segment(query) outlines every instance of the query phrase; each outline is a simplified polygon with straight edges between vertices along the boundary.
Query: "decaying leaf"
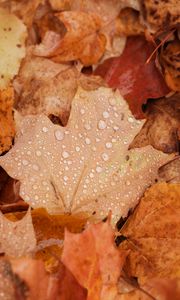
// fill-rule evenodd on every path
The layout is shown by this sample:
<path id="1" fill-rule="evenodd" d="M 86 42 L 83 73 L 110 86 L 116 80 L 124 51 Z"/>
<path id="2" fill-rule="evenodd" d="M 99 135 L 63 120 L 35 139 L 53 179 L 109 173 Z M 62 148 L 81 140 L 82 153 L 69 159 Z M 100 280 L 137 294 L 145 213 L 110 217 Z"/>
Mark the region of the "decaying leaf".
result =
<path id="1" fill-rule="evenodd" d="M 43 40 L 42 44 L 36 46 L 34 50 L 34 54 L 38 56 L 51 57 L 56 61 L 61 62 L 71 61 L 79 59 L 84 65 L 89 65 L 96 64 L 103 54 L 104 54 L 106 42 L 105 36 L 99 32 L 101 25 L 99 18 L 95 15 L 82 12 L 70 12 L 65 12 L 59 13 L 58 17 L 64 24 L 67 30 L 66 34 L 63 38 L 59 35 L 51 31 L 47 32 Z"/>
<path id="2" fill-rule="evenodd" d="M 0 154 L 6 151 L 11 147 L 13 138 L 15 134 L 14 124 L 13 115 L 12 109 L 14 100 L 14 92 L 12 88 L 10 87 L 7 88 L 7 89 L 0 91 Z"/>
<path id="3" fill-rule="evenodd" d="M 156 277 L 159 278 L 178 278 L 180 274 L 179 264 L 180 262 L 180 255 L 179 251 L 180 243 L 180 225 L 179 221 L 180 205 L 179 201 L 180 197 L 180 184 L 171 184 L 161 183 L 153 186 L 147 191 L 133 214 L 128 220 L 120 232 L 127 239 L 120 245 L 120 249 L 131 250 L 127 260 L 128 265 L 127 270 L 128 274 L 131 276 L 137 277 L 140 284 L 141 285 Z"/>
<path id="4" fill-rule="evenodd" d="M 24 24 L 14 15 L 9 13 L 4 9 L 0 8 L 0 41 L 1 39 L 0 48 L 1 57 L 0 64 L 0 89 L 6 89 L 13 78 L 18 72 L 22 58 L 25 56 L 25 40 L 27 35 L 26 32 L 26 28 Z"/>
<path id="5" fill-rule="evenodd" d="M 173 27 L 177 27 L 180 22 L 180 12 L 179 1 L 177 0 L 156 1 L 153 0 L 141 0 L 141 5 L 143 17 L 149 31 L 153 33 L 160 33 L 165 31 Z"/>
<path id="6" fill-rule="evenodd" d="M 169 91 L 162 76 L 160 72 L 157 68 L 155 62 L 155 57 L 152 58 L 148 64 L 147 60 L 153 51 L 155 46 L 151 43 L 146 41 L 144 37 L 136 36 L 138 37 L 129 37 L 127 40 L 126 46 L 121 56 L 116 58 L 112 58 L 107 60 L 95 70 L 95 74 L 103 77 L 110 87 L 118 88 L 127 101 L 133 114 L 138 118 L 144 117 L 142 110 L 142 104 L 146 103 L 148 98 L 158 98 L 166 95 Z"/>
<path id="7" fill-rule="evenodd" d="M 9 256 L 16 257 L 22 256 L 23 255 L 27 255 L 34 250 L 34 249 L 36 245 L 36 239 L 34 230 L 32 222 L 31 214 L 30 210 L 29 210 L 23 219 L 16 222 L 13 222 L 9 220 L 0 212 L 0 253 L 4 253 Z"/>
<path id="8" fill-rule="evenodd" d="M 161 181 L 165 181 L 169 183 L 180 183 L 180 156 L 177 156 L 177 157 L 163 166 L 159 168 L 158 175 L 158 180 Z"/>
<path id="9" fill-rule="evenodd" d="M 163 68 L 167 85 L 174 91 L 179 91 L 180 93 L 180 62 L 179 58 L 180 54 L 180 41 L 178 39 L 171 41 L 166 47 L 162 47 L 162 50 L 160 54 L 160 61 L 161 65 Z"/>
<path id="10" fill-rule="evenodd" d="M 103 80 L 97 76 L 86 76 L 78 71 L 76 67 L 68 64 L 57 64 L 48 59 L 34 57 L 29 53 L 21 68 L 18 76 L 14 82 L 14 86 L 17 94 L 15 105 L 15 107 L 19 113 L 23 116 L 30 114 L 36 114 L 43 113 L 50 117 L 53 116 L 57 117 L 63 125 L 66 125 L 69 118 L 71 103 L 79 84 L 86 90 L 96 89 L 98 87 L 103 85 Z"/>
<path id="11" fill-rule="evenodd" d="M 66 230 L 65 234 L 64 247 L 62 257 L 62 261 L 65 265 L 72 273 L 80 284 L 88 291 L 87 299 L 108 299 L 113 299 L 117 293 L 117 284 L 126 255 L 126 252 L 121 252 L 114 246 L 114 232 L 108 220 L 106 222 L 88 226 L 85 231 L 79 234 L 73 234 Z"/>
<path id="12" fill-rule="evenodd" d="M 84 212 L 95 214 L 98 219 L 106 216 L 109 210 L 112 210 L 113 222 L 117 221 L 120 216 L 126 216 L 129 209 L 137 204 L 139 198 L 147 187 L 154 181 L 158 168 L 172 158 L 148 146 L 143 148 L 128 150 L 129 145 L 142 126 L 144 122 L 134 119 L 125 100 L 120 95 L 118 91 L 114 93 L 111 89 L 102 87 L 94 91 L 85 91 L 80 87 L 73 100 L 70 118 L 66 127 L 53 125 L 49 119 L 42 115 L 25 117 L 13 148 L 7 154 L 0 158 L 0 163 L 10 176 L 21 181 L 20 196 L 33 207 L 45 207 L 50 213 L 71 212 L 75 213 Z"/>
<path id="13" fill-rule="evenodd" d="M 139 11 L 136 10 L 129 7 L 122 9 L 120 13 L 116 22 L 117 33 L 121 35 L 128 36 L 136 35 L 140 35 L 144 34 L 145 28 L 145 26 L 144 25 L 140 23 L 140 15 Z"/>
<path id="14" fill-rule="evenodd" d="M 130 147 L 131 148 L 141 147 L 150 144 L 157 149 L 167 153 L 175 152 L 179 152 L 180 134 L 180 94 L 175 94 L 168 98 L 164 98 L 154 101 L 153 101 L 148 104 L 146 116 L 147 116 L 147 120 L 143 127 L 139 133 L 135 138 L 132 143 Z"/>

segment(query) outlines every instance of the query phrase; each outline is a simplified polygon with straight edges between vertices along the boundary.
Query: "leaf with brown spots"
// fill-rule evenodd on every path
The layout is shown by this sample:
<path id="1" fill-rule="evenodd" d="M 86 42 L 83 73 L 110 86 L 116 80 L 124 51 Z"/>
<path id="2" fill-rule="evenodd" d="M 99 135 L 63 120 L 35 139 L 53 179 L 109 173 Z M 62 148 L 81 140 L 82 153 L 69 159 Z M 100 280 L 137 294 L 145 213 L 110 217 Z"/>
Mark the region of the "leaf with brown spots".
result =
<path id="1" fill-rule="evenodd" d="M 180 94 L 178 93 L 168 98 L 164 98 L 157 100 L 152 101 L 148 103 L 147 110 L 146 114 L 147 120 L 143 127 L 133 141 L 130 147 L 131 148 L 141 147 L 147 145 L 151 145 L 155 148 L 164 152 L 168 153 L 177 152 L 179 151 L 180 137 Z"/>
<path id="2" fill-rule="evenodd" d="M 14 138 L 15 132 L 14 124 L 12 106 L 13 108 L 14 97 L 14 93 L 13 88 L 10 87 L 6 89 L 1 91 L 0 92 L 0 154 L 6 151 L 11 147 L 13 138 Z"/>
<path id="3" fill-rule="evenodd" d="M 161 183 L 153 186 L 147 191 L 131 217 L 128 220 L 120 232 L 127 239 L 120 244 L 120 249 L 130 250 L 129 255 L 127 259 L 126 270 L 129 276 L 137 277 L 140 285 L 148 282 L 155 277 L 164 278 L 178 278 L 180 275 L 179 262 L 180 264 L 180 254 L 179 250 L 180 246 L 180 225 L 179 221 L 180 207 L 179 198 L 180 200 L 180 184 L 171 184 Z"/>
<path id="4" fill-rule="evenodd" d="M 84 212 L 95 215 L 99 219 L 106 217 L 109 210 L 112 210 L 113 223 L 118 221 L 119 217 L 127 215 L 129 209 L 136 205 L 140 197 L 148 185 L 152 184 L 157 175 L 158 168 L 172 157 L 154 149 L 150 146 L 137 149 L 128 150 L 129 145 L 142 126 L 144 122 L 136 120 L 132 115 L 125 100 L 120 95 L 118 91 L 115 92 L 108 88 L 102 87 L 96 90 L 88 91 L 79 88 L 73 100 L 70 118 L 66 127 L 55 125 L 45 116 L 41 115 L 24 117 L 13 148 L 4 156 L 0 158 L 0 163 L 10 176 L 21 182 L 20 191 L 20 196 L 34 208 L 44 207 L 51 213 L 75 213 Z"/>

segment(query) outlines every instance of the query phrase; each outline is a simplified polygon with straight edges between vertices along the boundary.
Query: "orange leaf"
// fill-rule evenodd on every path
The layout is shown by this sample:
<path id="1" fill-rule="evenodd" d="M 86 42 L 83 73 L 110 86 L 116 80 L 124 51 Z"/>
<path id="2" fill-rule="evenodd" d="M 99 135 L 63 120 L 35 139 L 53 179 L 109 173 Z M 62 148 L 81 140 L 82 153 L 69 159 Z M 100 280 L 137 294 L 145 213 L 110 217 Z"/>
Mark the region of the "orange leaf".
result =
<path id="1" fill-rule="evenodd" d="M 126 255 L 125 251 L 119 252 L 114 243 L 114 232 L 109 223 L 109 221 L 93 225 L 89 225 L 85 231 L 80 234 L 73 234 L 66 230 L 65 234 L 64 247 L 62 257 L 62 261 L 72 273 L 80 284 L 88 290 L 88 295 L 87 299 L 95 300 L 96 299 L 113 299 L 117 292 L 117 283 Z"/>

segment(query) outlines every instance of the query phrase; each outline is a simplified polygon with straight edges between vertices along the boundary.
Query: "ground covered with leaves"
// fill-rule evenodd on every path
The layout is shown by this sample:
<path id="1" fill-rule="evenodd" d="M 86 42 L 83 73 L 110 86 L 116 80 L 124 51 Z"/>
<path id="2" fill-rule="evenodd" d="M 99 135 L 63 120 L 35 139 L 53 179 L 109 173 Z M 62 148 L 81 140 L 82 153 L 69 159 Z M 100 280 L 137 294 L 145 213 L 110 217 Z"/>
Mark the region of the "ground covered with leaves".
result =
<path id="1" fill-rule="evenodd" d="M 0 0 L 0 207 L 0 300 L 159 300 L 180 299 L 180 158 L 179 154 L 180 138 L 180 7 L 178 1 L 128 0 L 65 0 L 22 0 L 18 1 Z"/>

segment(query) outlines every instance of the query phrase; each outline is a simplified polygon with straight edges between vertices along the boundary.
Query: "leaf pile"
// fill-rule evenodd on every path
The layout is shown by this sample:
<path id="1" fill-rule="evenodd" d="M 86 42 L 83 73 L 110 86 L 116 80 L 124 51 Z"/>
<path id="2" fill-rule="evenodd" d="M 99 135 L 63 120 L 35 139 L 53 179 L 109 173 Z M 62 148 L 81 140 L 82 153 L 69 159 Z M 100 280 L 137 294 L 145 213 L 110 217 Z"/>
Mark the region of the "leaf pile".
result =
<path id="1" fill-rule="evenodd" d="M 178 1 L 96 0 L 23 0 L 19 1 L 3 0 L 0 4 L 0 226 L 0 300 L 180 300 L 180 243 L 179 239 L 180 225 L 179 221 L 180 199 L 180 103 L 179 32 L 180 14 Z"/>

